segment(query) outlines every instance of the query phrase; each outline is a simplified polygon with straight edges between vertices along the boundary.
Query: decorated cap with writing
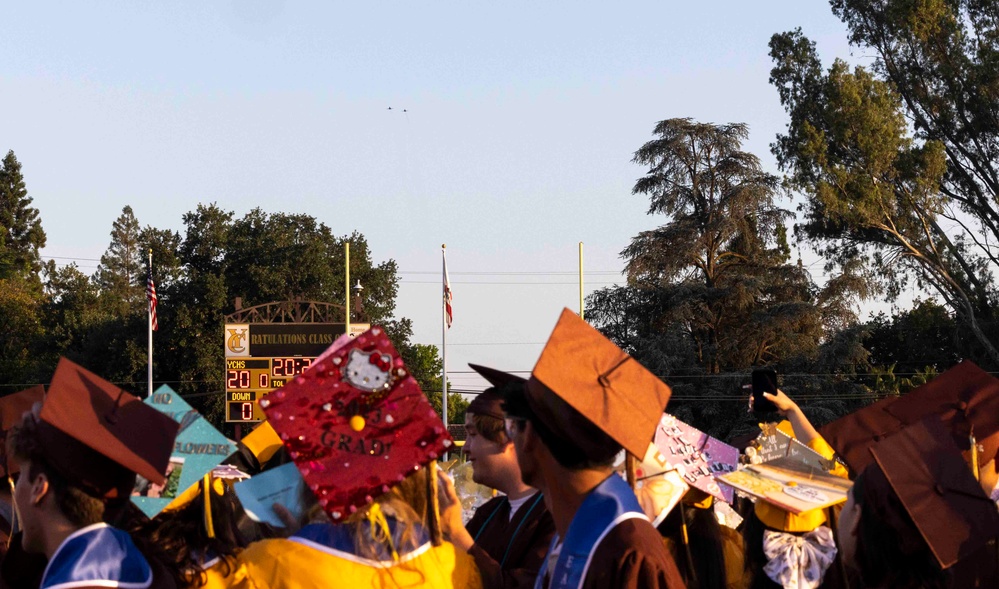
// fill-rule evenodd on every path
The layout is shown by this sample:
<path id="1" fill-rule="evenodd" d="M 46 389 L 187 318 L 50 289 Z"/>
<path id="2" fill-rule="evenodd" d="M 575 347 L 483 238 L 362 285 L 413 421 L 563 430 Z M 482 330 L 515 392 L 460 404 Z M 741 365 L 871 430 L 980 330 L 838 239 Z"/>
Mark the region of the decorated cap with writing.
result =
<path id="1" fill-rule="evenodd" d="M 382 329 L 375 327 L 352 340 L 339 340 L 304 373 L 259 402 L 269 420 L 325 512 L 336 522 L 363 508 L 444 452 L 452 443 L 439 416 L 433 409 Z"/>
<path id="2" fill-rule="evenodd" d="M 236 450 L 236 446 L 206 420 L 179 395 L 168 386 L 163 384 L 143 403 L 170 417 L 180 425 L 167 468 L 166 481 L 162 485 L 142 477 L 138 478 L 132 492 L 132 500 L 148 517 L 153 517 L 169 505 L 186 491 L 195 486 L 218 465 Z"/>

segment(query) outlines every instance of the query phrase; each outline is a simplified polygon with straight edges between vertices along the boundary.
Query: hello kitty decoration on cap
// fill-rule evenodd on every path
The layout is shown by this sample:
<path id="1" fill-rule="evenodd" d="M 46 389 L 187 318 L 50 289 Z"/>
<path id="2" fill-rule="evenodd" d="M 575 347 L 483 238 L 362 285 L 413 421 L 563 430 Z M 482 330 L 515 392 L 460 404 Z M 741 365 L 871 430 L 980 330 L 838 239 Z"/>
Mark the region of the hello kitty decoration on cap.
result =
<path id="1" fill-rule="evenodd" d="M 443 424 L 381 328 L 374 327 L 357 338 L 340 338 L 301 375 L 260 401 L 261 407 L 322 507 L 334 521 L 340 521 L 368 505 L 410 474 L 435 459 L 453 444 Z"/>

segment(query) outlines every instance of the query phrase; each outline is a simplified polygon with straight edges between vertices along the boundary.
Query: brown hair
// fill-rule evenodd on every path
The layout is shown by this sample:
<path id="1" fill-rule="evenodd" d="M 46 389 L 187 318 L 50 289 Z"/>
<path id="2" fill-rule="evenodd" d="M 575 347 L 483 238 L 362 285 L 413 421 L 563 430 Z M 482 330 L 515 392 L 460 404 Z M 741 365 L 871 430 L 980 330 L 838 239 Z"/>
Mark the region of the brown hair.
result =
<path id="1" fill-rule="evenodd" d="M 29 484 L 41 474 L 45 475 L 55 499 L 58 510 L 73 525 L 80 528 L 102 521 L 105 505 L 103 501 L 89 495 L 79 488 L 73 485 L 63 476 L 54 469 L 45 458 L 45 449 L 39 437 L 37 418 L 29 412 L 23 418 L 20 424 L 12 428 L 7 437 L 6 444 L 8 458 L 22 462 L 28 461 L 30 465 L 26 473 L 22 473 L 22 477 L 28 477 L 21 484 Z"/>
<path id="2" fill-rule="evenodd" d="M 504 421 L 489 415 L 485 415 L 468 412 L 477 433 L 492 442 L 500 444 L 508 444 L 510 441 L 505 431 Z"/>

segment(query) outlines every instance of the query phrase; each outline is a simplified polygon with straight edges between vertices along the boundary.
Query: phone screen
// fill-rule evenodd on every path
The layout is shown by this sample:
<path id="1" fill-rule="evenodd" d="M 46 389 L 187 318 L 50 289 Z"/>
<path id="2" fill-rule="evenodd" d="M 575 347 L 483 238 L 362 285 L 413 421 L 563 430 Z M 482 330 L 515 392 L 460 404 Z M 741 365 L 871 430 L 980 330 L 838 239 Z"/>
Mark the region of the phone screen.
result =
<path id="1" fill-rule="evenodd" d="M 774 369 L 766 368 L 753 369 L 752 376 L 753 408 L 755 413 L 760 413 L 775 412 L 778 410 L 772 401 L 766 399 L 763 395 L 763 393 L 777 394 L 777 374 Z"/>

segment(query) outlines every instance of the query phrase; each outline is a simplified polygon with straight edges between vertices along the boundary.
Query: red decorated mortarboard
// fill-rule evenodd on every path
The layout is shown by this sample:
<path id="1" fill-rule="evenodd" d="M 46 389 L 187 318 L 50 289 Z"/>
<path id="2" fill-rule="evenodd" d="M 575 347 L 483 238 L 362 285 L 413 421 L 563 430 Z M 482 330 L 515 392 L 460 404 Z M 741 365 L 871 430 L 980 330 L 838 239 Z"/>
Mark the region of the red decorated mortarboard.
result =
<path id="1" fill-rule="evenodd" d="M 339 520 L 370 504 L 406 477 L 442 454 L 452 443 L 442 423 L 381 328 L 376 327 L 345 343 L 336 343 L 302 375 L 260 401 L 270 423 L 288 449 L 290 455 L 323 508 L 335 520 Z"/>

